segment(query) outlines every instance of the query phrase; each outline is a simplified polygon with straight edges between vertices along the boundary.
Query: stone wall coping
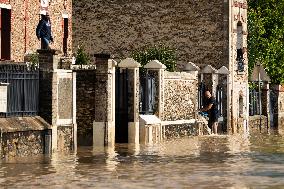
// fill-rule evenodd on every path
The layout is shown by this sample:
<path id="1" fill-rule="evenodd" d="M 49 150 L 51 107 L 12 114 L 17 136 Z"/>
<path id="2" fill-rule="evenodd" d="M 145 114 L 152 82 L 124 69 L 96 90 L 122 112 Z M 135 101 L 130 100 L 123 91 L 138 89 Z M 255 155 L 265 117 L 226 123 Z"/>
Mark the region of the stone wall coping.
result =
<path id="1" fill-rule="evenodd" d="M 71 70 L 96 70 L 96 65 L 72 65 L 70 66 Z"/>
<path id="2" fill-rule="evenodd" d="M 4 83 L 0 82 L 0 86 L 7 86 L 11 83 Z"/>
<path id="3" fill-rule="evenodd" d="M 249 116 L 249 121 L 253 121 L 256 120 L 256 121 L 260 119 L 260 115 L 252 115 L 254 116 Z M 264 119 L 267 119 L 267 116 L 263 115 L 261 115 L 262 122 Z"/>
<path id="4" fill-rule="evenodd" d="M 140 63 L 139 63 L 132 58 L 127 58 L 123 60 L 118 64 L 118 67 L 125 68 L 137 68 L 141 67 Z"/>
<path id="5" fill-rule="evenodd" d="M 48 54 L 57 55 L 61 53 L 61 51 L 60 50 L 52 49 L 39 49 L 36 51 L 40 54 Z"/>
<path id="6" fill-rule="evenodd" d="M 153 61 L 149 61 L 144 67 L 144 68 L 149 69 L 166 69 L 166 66 L 159 61 L 157 60 L 151 60 Z"/>
<path id="7" fill-rule="evenodd" d="M 145 125 L 154 124 L 161 124 L 161 120 L 155 115 L 139 115 L 140 119 L 140 121 L 144 123 Z"/>
<path id="8" fill-rule="evenodd" d="M 201 73 L 205 74 L 203 73 L 210 73 L 208 74 L 212 73 L 210 74 L 218 73 L 218 71 L 210 65 L 205 66 L 200 72 Z"/>
<path id="9" fill-rule="evenodd" d="M 72 73 L 72 70 L 60 69 L 54 69 L 54 72 L 61 73 Z"/>
<path id="10" fill-rule="evenodd" d="M 18 117 L 4 118 L 0 118 L 0 132 L 4 133 L 9 132 L 30 131 L 37 130 L 42 130 L 51 129 L 51 125 L 48 124 L 44 119 L 39 116 L 35 116 L 33 117 Z"/>
<path id="11" fill-rule="evenodd" d="M 193 63 L 191 62 L 187 62 L 189 63 L 186 63 L 183 69 L 183 71 L 198 71 L 201 69 Z"/>
<path id="12" fill-rule="evenodd" d="M 188 120 L 182 120 L 168 121 L 162 121 L 162 123 L 160 124 L 165 125 L 170 125 L 185 124 L 195 124 L 196 123 L 196 119 L 192 119 Z"/>
<path id="13" fill-rule="evenodd" d="M 196 75 L 190 73 L 184 72 L 171 72 L 165 71 L 165 79 L 176 79 L 191 80 L 197 80 L 197 79 Z"/>
<path id="14" fill-rule="evenodd" d="M 222 66 L 222 67 L 218 69 L 218 74 L 220 74 L 229 75 L 230 73 L 230 71 L 224 66 Z"/>

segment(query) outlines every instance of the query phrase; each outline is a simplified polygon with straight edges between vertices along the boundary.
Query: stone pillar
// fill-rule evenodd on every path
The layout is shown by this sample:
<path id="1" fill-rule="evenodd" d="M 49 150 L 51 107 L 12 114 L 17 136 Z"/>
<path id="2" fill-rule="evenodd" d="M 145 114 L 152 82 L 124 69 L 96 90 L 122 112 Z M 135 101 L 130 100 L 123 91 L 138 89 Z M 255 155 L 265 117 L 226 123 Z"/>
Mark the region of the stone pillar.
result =
<path id="1" fill-rule="evenodd" d="M 39 56 L 40 82 L 39 87 L 39 115 L 47 121 L 52 127 L 52 151 L 68 151 L 76 149 L 77 140 L 76 133 L 77 129 L 76 120 L 76 76 L 71 70 L 58 69 L 59 58 L 56 50 L 38 50 Z"/>
<path id="2" fill-rule="evenodd" d="M 199 82 L 198 80 L 198 73 L 200 69 L 200 68 L 193 63 L 191 62 L 187 63 L 186 63 L 184 67 L 183 71 L 191 74 L 195 76 L 196 77 L 198 82 Z M 195 103 L 197 104 L 194 106 L 198 108 L 198 87 L 197 89 L 196 99 Z M 196 109 L 195 119 L 199 118 L 198 117 L 198 112 Z M 200 82 L 202 82 L 203 78 L 203 73 L 200 79 L 202 80 Z"/>
<path id="3" fill-rule="evenodd" d="M 131 112 L 128 116 L 128 121 L 129 119 L 128 126 L 128 143 L 140 144 L 139 143 L 139 88 L 140 84 L 139 77 L 139 67 L 141 67 L 141 65 L 133 59 L 131 58 L 127 58 L 123 60 L 117 65 L 122 69 L 128 69 L 129 77 L 128 79 L 130 83 L 130 87 L 133 91 L 130 95 L 129 99 L 133 99 L 129 103 L 129 109 L 134 112 Z"/>
<path id="4" fill-rule="evenodd" d="M 116 62 L 108 58 L 111 56 L 104 54 L 95 54 L 96 74 L 96 78 L 95 100 L 96 104 L 95 113 L 95 120 L 93 124 L 93 147 L 114 146 L 115 142 L 115 70 Z"/>
<path id="5" fill-rule="evenodd" d="M 166 68 L 166 66 L 157 60 L 152 60 L 154 61 L 151 61 L 143 67 L 151 74 L 154 75 L 156 82 L 157 86 L 157 91 L 158 95 L 156 101 L 158 109 L 157 114 L 156 116 L 161 120 L 163 119 L 164 97 L 164 72 Z"/>
<path id="6" fill-rule="evenodd" d="M 228 110 L 229 112 L 228 103 L 228 99 L 230 99 L 230 95 L 228 85 L 229 87 L 228 81 L 229 83 L 229 75 L 230 73 L 228 69 L 224 66 L 223 66 L 219 69 L 218 70 L 218 84 L 222 87 L 223 91 L 222 105 L 222 120 L 218 120 L 221 121 L 222 121 L 221 127 L 222 131 L 227 132 L 228 132 Z"/>

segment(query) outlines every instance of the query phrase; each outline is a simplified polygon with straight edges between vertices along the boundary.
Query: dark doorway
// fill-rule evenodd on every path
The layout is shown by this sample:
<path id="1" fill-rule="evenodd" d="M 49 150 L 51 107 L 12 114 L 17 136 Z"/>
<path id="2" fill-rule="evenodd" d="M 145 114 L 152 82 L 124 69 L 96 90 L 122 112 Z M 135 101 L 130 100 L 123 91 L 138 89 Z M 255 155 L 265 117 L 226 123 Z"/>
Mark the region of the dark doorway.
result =
<path id="1" fill-rule="evenodd" d="M 119 67 L 116 71 L 116 91 L 115 89 L 116 97 L 115 95 L 116 101 L 116 105 L 115 126 L 115 142 L 118 143 L 128 143 L 128 124 L 129 118 L 128 120 L 128 115 L 129 107 L 128 109 L 129 93 L 129 89 L 128 70 L 126 69 L 120 70 L 120 68 Z"/>
<path id="2" fill-rule="evenodd" d="M 11 10 L 9 9 L 5 9 L 1 8 L 1 28 L 0 32 L 1 38 L 1 59 L 8 60 L 12 59 L 11 58 L 11 21 Z"/>
<path id="3" fill-rule="evenodd" d="M 66 57 L 67 54 L 67 47 L 68 33 L 68 18 L 64 18 L 63 29 L 63 52 Z"/>

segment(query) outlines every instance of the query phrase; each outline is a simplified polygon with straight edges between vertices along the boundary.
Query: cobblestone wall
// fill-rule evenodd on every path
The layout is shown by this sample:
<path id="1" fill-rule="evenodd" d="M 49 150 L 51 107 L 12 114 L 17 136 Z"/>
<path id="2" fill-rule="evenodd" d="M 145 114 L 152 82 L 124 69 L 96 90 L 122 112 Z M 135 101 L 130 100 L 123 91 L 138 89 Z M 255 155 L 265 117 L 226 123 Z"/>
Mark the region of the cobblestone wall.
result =
<path id="1" fill-rule="evenodd" d="M 191 61 L 197 64 L 209 64 L 214 65 L 227 63 L 228 55 L 227 51 L 228 47 L 228 30 L 227 22 L 223 22 L 225 18 L 228 22 L 228 18 L 224 16 L 228 11 L 228 3 L 220 0 L 201 0 L 197 1 L 193 0 L 177 0 L 179 1 L 167 0 L 150 1 L 142 0 L 128 0 L 124 1 L 118 0 L 98 0 L 94 1 L 84 0 L 73 1 L 73 52 L 79 44 L 83 44 L 86 48 L 87 52 L 91 54 L 95 52 L 97 53 L 104 52 L 112 54 L 116 58 L 122 58 L 129 57 L 130 52 L 147 44 L 155 44 L 162 43 L 177 49 L 178 55 L 178 62 L 183 63 Z"/>
<path id="2" fill-rule="evenodd" d="M 34 52 L 40 48 L 40 41 L 36 38 L 35 30 L 40 18 L 40 1 L 36 0 L 24 0 L 26 1 L 18 0 L 12 0 L 8 1 L 1 2 L 5 4 L 11 5 L 11 55 L 11 59 L 17 61 L 23 61 L 26 52 Z M 52 31 L 54 38 L 54 43 L 51 47 L 63 51 L 63 26 L 62 28 L 63 19 L 62 14 L 68 14 L 69 17 L 68 22 L 68 40 L 67 44 L 68 48 L 68 54 L 71 54 L 72 40 L 72 22 L 71 18 L 72 10 L 72 0 L 54 0 L 50 1 L 48 10 L 49 12 L 52 24 Z"/>
<path id="3" fill-rule="evenodd" d="M 73 131 L 73 127 L 71 126 L 58 126 L 57 130 L 58 140 L 57 142 L 58 148 L 59 149 L 62 151 L 69 151 L 69 152 L 73 150 L 74 149 L 73 146 L 73 135 L 74 135 Z"/>
<path id="4" fill-rule="evenodd" d="M 76 82 L 77 98 L 76 96 L 77 104 L 77 111 L 76 118 L 77 116 L 78 136 L 78 145 L 92 145 L 93 126 L 93 122 L 95 119 L 95 89 L 96 91 L 95 82 L 95 70 L 77 70 L 76 73 L 77 78 Z"/>
<path id="5" fill-rule="evenodd" d="M 196 112 L 197 108 L 197 77 L 191 74 L 183 72 L 179 73 L 180 72 L 165 72 L 165 78 L 164 83 L 165 81 L 164 100 L 164 120 L 170 121 L 183 119 L 187 120 L 191 119 L 195 119 Z"/>
<path id="6" fill-rule="evenodd" d="M 1 147 L 2 149 L 2 157 L 8 157 L 25 156 L 29 156 L 33 155 L 42 154 L 44 153 L 44 131 L 26 131 L 22 132 L 18 132 L 4 133 L 2 135 L 2 140 L 3 142 Z"/>

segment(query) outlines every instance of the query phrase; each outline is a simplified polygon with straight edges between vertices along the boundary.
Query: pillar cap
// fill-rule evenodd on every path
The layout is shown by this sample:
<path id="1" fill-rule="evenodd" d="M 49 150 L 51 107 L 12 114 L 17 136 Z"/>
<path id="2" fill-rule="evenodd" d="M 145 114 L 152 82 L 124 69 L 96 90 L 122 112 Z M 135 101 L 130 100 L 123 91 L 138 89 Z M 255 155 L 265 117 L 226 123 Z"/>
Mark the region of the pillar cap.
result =
<path id="1" fill-rule="evenodd" d="M 200 73 L 207 74 L 213 74 L 218 73 L 218 71 L 210 65 L 208 65 L 204 67 L 200 72 Z"/>
<path id="2" fill-rule="evenodd" d="M 183 71 L 198 71 L 201 69 L 193 63 L 191 62 L 187 62 L 189 63 L 186 63 L 183 69 Z"/>
<path id="3" fill-rule="evenodd" d="M 229 75 L 230 73 L 230 71 L 224 66 L 222 66 L 222 67 L 218 69 L 218 74 L 220 74 Z"/>
<path id="4" fill-rule="evenodd" d="M 140 63 L 139 63 L 132 58 L 127 58 L 123 60 L 118 64 L 118 67 L 127 68 L 137 68 L 141 67 Z"/>
<path id="5" fill-rule="evenodd" d="M 151 60 L 153 61 L 149 61 L 144 67 L 144 68 L 149 69 L 166 69 L 166 66 L 159 61 L 157 60 Z"/>
<path id="6" fill-rule="evenodd" d="M 39 49 L 36 51 L 40 54 L 48 54 L 57 55 L 62 52 L 60 50 L 52 49 Z"/>

